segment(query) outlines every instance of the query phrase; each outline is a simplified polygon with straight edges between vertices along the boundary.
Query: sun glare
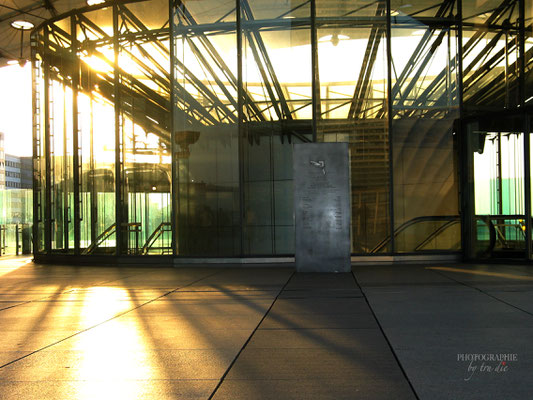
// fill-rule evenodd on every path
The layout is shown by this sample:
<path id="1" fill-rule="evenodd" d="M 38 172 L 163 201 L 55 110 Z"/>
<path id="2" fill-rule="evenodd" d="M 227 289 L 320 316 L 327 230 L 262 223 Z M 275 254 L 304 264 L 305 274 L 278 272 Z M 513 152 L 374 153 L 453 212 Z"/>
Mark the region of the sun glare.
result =
<path id="1" fill-rule="evenodd" d="M 3 94 L 0 98 L 0 132 L 5 133 L 5 153 L 17 156 L 32 156 L 32 99 L 31 66 L 28 62 L 23 68 L 18 65 L 10 65 L 0 68 L 0 85 Z"/>
<path id="2" fill-rule="evenodd" d="M 107 321 L 103 324 L 95 327 L 73 338 L 72 349 L 81 353 L 72 372 L 75 378 L 79 383 L 76 388 L 77 393 L 75 397 L 81 399 L 93 399 L 98 398 L 115 399 L 119 398 L 130 399 L 142 398 L 142 390 L 143 380 L 153 378 L 153 367 L 147 351 L 147 345 L 140 329 L 140 325 L 134 313 L 109 320 L 111 317 L 136 307 L 128 292 L 124 288 L 110 287 L 92 287 L 86 290 L 80 315 L 82 324 L 87 327 Z"/>

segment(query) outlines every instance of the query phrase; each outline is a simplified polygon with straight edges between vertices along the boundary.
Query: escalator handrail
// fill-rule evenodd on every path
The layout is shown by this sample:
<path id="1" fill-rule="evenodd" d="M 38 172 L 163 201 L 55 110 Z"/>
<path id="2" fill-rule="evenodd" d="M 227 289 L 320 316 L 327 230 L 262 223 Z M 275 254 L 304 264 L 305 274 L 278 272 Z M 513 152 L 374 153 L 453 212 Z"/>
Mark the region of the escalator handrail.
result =
<path id="1" fill-rule="evenodd" d="M 395 229 L 394 233 L 394 237 L 395 237 L 404 230 L 413 225 L 420 222 L 435 221 L 455 221 L 460 220 L 460 216 L 456 215 L 451 216 L 422 216 L 413 218 L 405 222 Z M 371 253 L 376 253 L 380 251 L 383 247 L 391 241 L 392 235 L 389 235 L 371 250 Z"/>
<path id="2" fill-rule="evenodd" d="M 454 222 L 460 222 L 460 216 L 456 215 L 454 216 L 426 216 L 416 217 L 407 221 L 398 227 L 394 232 L 394 237 L 409 227 L 419 222 L 436 221 L 449 221 L 442 226 L 439 227 L 416 247 L 415 246 L 415 251 L 432 238 L 433 238 Z M 481 255 L 490 254 L 494 249 L 496 242 L 496 230 L 492 220 L 495 219 L 524 219 L 525 215 L 516 215 L 476 215 L 475 219 L 481 220 L 485 222 L 489 230 L 489 244 L 486 250 Z M 389 243 L 391 239 L 391 235 L 382 240 L 377 246 L 372 249 L 371 253 L 375 253 L 382 249 L 385 245 Z"/>
<path id="3" fill-rule="evenodd" d="M 109 227 L 102 232 L 95 240 L 95 241 L 90 244 L 82 253 L 83 254 L 89 254 L 104 241 L 115 231 L 115 228 L 116 224 L 112 223 Z"/>
<path id="4" fill-rule="evenodd" d="M 161 222 L 159 226 L 155 229 L 146 241 L 142 249 L 141 250 L 141 255 L 143 255 L 147 254 L 149 248 L 151 248 L 153 244 L 165 230 L 163 228 L 167 226 L 171 226 L 171 222 Z"/>
<path id="5" fill-rule="evenodd" d="M 109 227 L 104 230 L 87 248 L 83 250 L 82 254 L 89 254 L 110 236 L 116 231 L 116 223 L 112 223 Z M 131 232 L 130 227 L 134 228 L 133 232 L 139 232 L 141 225 L 139 222 L 131 222 L 129 223 L 123 223 L 122 226 L 126 226 L 128 228 L 128 232 Z"/>
<path id="6" fill-rule="evenodd" d="M 454 224 L 459 223 L 460 223 L 460 219 L 456 219 L 458 220 L 451 220 L 447 222 L 439 227 L 425 239 L 419 244 L 415 247 L 415 251 L 421 251 L 420 249 L 436 237 L 442 232 L 446 229 Z"/>

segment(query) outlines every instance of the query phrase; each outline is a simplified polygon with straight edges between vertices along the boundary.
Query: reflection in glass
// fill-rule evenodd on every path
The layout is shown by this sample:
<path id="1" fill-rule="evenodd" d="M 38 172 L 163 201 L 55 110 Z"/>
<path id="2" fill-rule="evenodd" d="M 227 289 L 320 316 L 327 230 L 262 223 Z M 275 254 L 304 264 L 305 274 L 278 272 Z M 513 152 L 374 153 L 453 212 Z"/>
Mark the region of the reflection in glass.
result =
<path id="1" fill-rule="evenodd" d="M 175 8 L 173 17 L 174 63 L 173 101 L 174 113 L 173 138 L 177 151 L 174 155 L 176 183 L 177 187 L 175 200 L 176 214 L 177 246 L 175 250 L 178 255 L 232 256 L 240 254 L 240 219 L 238 131 L 236 41 L 235 11 L 228 5 L 222 5 L 213 0 L 185 1 Z M 200 21 L 205 23 L 218 20 L 221 26 L 196 33 L 189 29 Z"/>
<path id="2" fill-rule="evenodd" d="M 35 180 L 35 240 L 38 252 L 95 254 L 205 256 L 291 255 L 294 251 L 292 176 L 292 144 L 312 141 L 349 143 L 351 160 L 352 248 L 353 254 L 452 251 L 458 250 L 459 214 L 457 117 L 482 111 L 511 109 L 530 101 L 531 21 L 524 17 L 526 38 L 524 58 L 520 59 L 520 9 L 518 0 L 504 2 L 410 1 L 243 0 L 224 2 L 213 0 L 185 0 L 171 4 L 163 0 L 152 0 L 98 8 L 50 22 L 34 32 Z M 491 242 L 491 227 L 499 222 L 490 220 L 475 221 Z M 526 1 L 526 17 L 532 6 Z M 476 190 L 482 190 L 482 177 Z"/>

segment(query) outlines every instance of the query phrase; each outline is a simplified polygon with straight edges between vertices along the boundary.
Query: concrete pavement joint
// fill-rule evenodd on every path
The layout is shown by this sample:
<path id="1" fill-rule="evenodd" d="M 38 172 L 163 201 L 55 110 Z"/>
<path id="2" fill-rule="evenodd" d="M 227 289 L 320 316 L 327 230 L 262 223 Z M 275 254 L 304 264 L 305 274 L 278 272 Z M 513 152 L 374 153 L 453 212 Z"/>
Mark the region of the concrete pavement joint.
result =
<path id="1" fill-rule="evenodd" d="M 461 285 L 480 292 L 481 293 L 511 307 L 515 309 L 523 312 L 529 315 L 529 316 L 533 316 L 533 313 L 519 307 L 493 295 L 475 286 L 469 285 L 469 284 L 456 279 L 449 276 L 438 270 L 432 269 L 432 271 L 439 275 L 444 277 L 457 283 Z"/>
<path id="2" fill-rule="evenodd" d="M 363 295 L 363 297 L 379 328 L 394 358 L 414 395 L 417 400 L 421 400 L 408 376 L 395 351 L 384 330 L 381 324 L 369 302 L 365 292 L 362 287 L 357 280 L 352 269 L 351 274 L 357 286 Z"/>
<path id="3" fill-rule="evenodd" d="M 259 322 L 243 345 L 230 364 L 219 381 L 217 385 L 207 400 L 212 400 L 214 396 L 224 381 L 224 380 L 237 360 L 240 355 L 246 347 L 254 335 L 269 313 L 281 294 L 292 278 L 296 272 L 292 272 L 290 276 L 278 293 L 265 313 Z"/>
<path id="4" fill-rule="evenodd" d="M 55 342 L 38 349 L 18 358 L 0 366 L 0 369 L 10 365 L 26 358 L 32 355 L 56 345 L 76 336 L 80 334 L 88 331 L 131 312 L 156 301 L 175 292 L 181 288 L 190 286 L 196 283 L 222 272 L 222 270 L 203 277 L 192 282 L 188 284 L 177 288 L 153 299 L 148 301 L 128 310 L 115 315 L 99 323 L 84 329 Z"/>
<path id="5" fill-rule="evenodd" d="M 80 289 L 80 288 L 71 288 L 51 295 L 18 303 L 7 307 L 0 308 L 0 312 L 6 310 L 14 308 L 23 305 L 35 302 L 40 302 L 55 296 L 63 294 L 67 294 Z M 96 283 L 95 285 L 86 286 L 82 288 L 86 288 L 97 285 L 101 285 L 115 281 L 119 279 L 110 280 Z M 128 278 L 139 275 L 142 275 L 142 272 L 137 274 L 129 275 L 125 277 Z M 28 281 L 34 281 L 39 279 L 37 278 Z M 124 278 L 120 278 L 121 279 L 125 279 Z"/>

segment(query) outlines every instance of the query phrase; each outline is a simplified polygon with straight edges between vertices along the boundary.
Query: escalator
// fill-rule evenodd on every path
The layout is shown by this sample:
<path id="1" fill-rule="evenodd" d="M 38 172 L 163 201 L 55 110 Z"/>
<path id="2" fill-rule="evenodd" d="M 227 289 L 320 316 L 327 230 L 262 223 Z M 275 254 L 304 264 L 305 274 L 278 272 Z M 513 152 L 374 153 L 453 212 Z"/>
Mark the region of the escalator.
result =
<path id="1" fill-rule="evenodd" d="M 162 222 L 156 228 L 148 237 L 141 247 L 140 243 L 142 224 L 137 222 L 124 224 L 127 230 L 128 237 L 130 238 L 129 254 L 139 255 L 156 254 L 171 254 L 171 240 L 167 237 L 172 230 L 170 222 Z M 116 251 L 115 240 L 114 236 L 116 232 L 116 225 L 114 223 L 107 228 L 86 248 L 82 252 L 83 255 L 94 254 L 112 254 Z"/>
<path id="2" fill-rule="evenodd" d="M 525 215 L 518 214 L 500 215 L 475 215 L 475 223 L 474 236 L 475 240 L 474 251 L 474 257 L 478 259 L 510 259 L 523 257 L 525 249 L 526 237 L 526 220 Z M 394 232 L 394 240 L 401 243 L 402 247 L 407 249 L 405 253 L 427 253 L 447 251 L 458 252 L 462 251 L 461 232 L 461 216 L 424 216 L 411 219 L 397 227 Z M 370 251 L 374 254 L 388 252 L 392 237 L 388 236 L 379 243 Z"/>
<path id="3" fill-rule="evenodd" d="M 461 239 L 460 216 L 421 216 L 407 221 L 396 228 L 393 235 L 395 242 L 401 242 L 406 253 L 427 252 L 437 251 L 442 252 L 443 250 L 456 251 L 461 251 Z M 389 235 L 374 247 L 370 253 L 382 253 L 390 251 L 390 244 L 392 240 L 392 235 Z"/>
<path id="4" fill-rule="evenodd" d="M 140 251 L 140 255 L 145 255 L 150 253 L 163 254 L 171 254 L 172 250 L 169 242 L 165 243 L 163 236 L 166 232 L 170 233 L 172 231 L 172 227 L 170 222 L 162 222 L 152 233 L 148 238 Z M 160 244 L 157 247 L 156 244 Z"/>

